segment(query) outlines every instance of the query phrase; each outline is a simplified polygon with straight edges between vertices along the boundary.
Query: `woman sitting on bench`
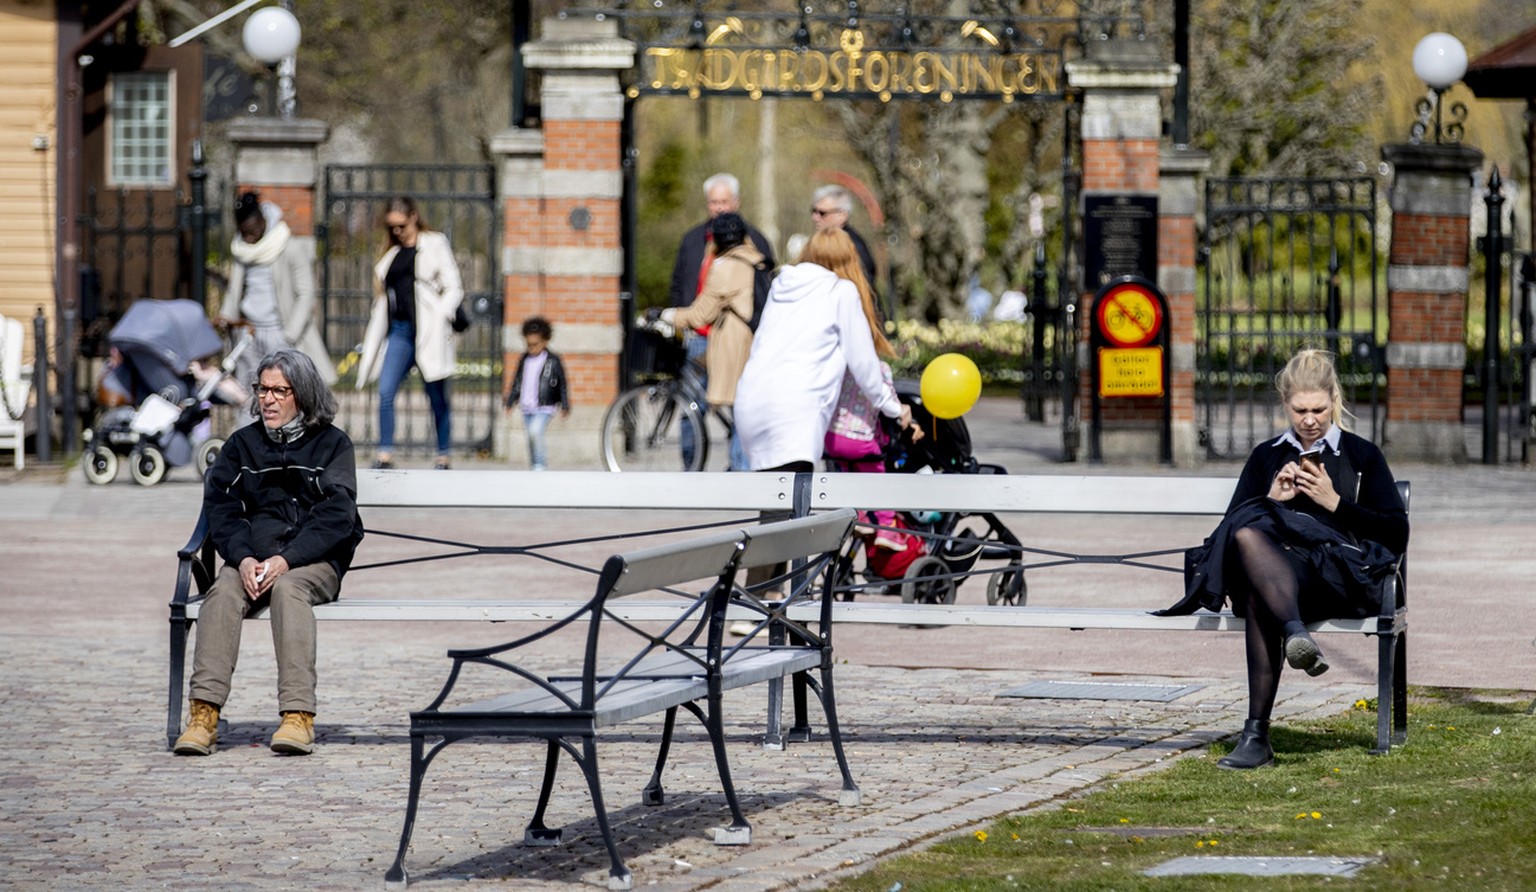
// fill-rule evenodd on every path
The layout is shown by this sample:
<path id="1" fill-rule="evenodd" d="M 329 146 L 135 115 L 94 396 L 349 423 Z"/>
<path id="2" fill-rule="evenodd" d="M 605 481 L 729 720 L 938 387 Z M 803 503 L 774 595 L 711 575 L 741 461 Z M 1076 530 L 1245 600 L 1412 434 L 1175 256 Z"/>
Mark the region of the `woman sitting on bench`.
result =
<path id="1" fill-rule="evenodd" d="M 1201 605 L 1220 609 L 1222 596 L 1229 596 L 1234 614 L 1247 617 L 1245 636 L 1250 703 L 1248 717 L 1236 747 L 1217 764 L 1226 769 L 1253 769 L 1274 762 L 1269 737 L 1269 723 L 1284 662 L 1315 677 L 1329 666 L 1304 624 L 1327 619 L 1372 616 L 1380 610 L 1380 583 L 1393 572 L 1410 536 L 1407 514 L 1384 456 L 1372 442 L 1343 429 L 1343 395 L 1332 356 L 1322 350 L 1304 349 L 1293 357 L 1275 379 L 1290 426 L 1279 438 L 1258 444 L 1247 461 L 1224 519 L 1205 544 L 1191 553 L 1188 612 Z"/>

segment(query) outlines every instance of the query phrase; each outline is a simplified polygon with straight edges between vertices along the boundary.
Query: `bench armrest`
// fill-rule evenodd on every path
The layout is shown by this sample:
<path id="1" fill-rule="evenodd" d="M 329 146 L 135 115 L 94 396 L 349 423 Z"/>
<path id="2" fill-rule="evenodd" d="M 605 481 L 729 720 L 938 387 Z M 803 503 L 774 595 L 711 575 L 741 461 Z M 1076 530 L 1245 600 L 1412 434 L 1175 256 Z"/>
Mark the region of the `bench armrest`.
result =
<path id="1" fill-rule="evenodd" d="M 216 568 L 216 555 L 209 537 L 209 523 L 205 513 L 200 512 L 193 532 L 187 543 L 177 551 L 178 569 L 172 605 L 185 605 L 196 595 L 201 595 L 211 586 Z"/>

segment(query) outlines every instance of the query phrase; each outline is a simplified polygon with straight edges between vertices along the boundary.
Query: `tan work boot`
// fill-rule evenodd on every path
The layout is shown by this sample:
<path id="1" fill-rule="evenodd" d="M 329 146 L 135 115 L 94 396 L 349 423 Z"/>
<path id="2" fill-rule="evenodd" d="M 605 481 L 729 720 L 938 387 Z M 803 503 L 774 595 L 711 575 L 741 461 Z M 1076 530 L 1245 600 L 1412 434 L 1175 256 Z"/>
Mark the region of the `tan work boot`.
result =
<path id="1" fill-rule="evenodd" d="M 190 716 L 186 728 L 176 741 L 172 751 L 178 755 L 208 755 L 215 751 L 218 731 L 219 707 L 205 701 L 194 699 L 190 701 Z"/>
<path id="2" fill-rule="evenodd" d="M 314 714 L 305 712 L 293 711 L 284 711 L 282 715 L 282 722 L 270 741 L 270 750 L 282 754 L 305 755 L 314 751 Z"/>

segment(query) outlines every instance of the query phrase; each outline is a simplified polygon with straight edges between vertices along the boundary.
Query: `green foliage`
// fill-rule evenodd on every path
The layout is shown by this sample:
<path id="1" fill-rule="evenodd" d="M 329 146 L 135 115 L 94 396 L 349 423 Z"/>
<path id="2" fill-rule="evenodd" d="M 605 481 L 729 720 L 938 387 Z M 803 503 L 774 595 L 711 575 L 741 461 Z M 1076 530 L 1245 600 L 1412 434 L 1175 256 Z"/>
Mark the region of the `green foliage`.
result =
<path id="1" fill-rule="evenodd" d="M 1387 756 L 1368 756 L 1376 719 L 1364 700 L 1348 713 L 1323 720 L 1276 726 L 1272 733 L 1278 757 L 1276 766 L 1251 772 L 1219 771 L 1212 764 L 1231 744 L 1218 744 L 1208 753 L 1131 781 L 1109 782 L 1093 793 L 1046 810 L 1000 820 L 988 828 L 885 863 L 865 875 L 831 887 L 846 892 L 936 892 L 940 890 L 1248 890 L 1256 887 L 1253 877 L 1217 875 L 1170 880 L 1144 877 L 1141 871 L 1174 857 L 1206 854 L 1247 856 L 1370 856 L 1378 859 L 1348 883 L 1352 888 L 1395 889 L 1464 888 L 1514 890 L 1528 887 L 1536 818 L 1529 804 L 1536 795 L 1536 719 L 1525 713 L 1526 700 L 1454 691 L 1420 691 L 1410 707 L 1409 743 Z M 1265 877 L 1262 888 L 1281 892 L 1325 886 L 1316 876 Z"/>
<path id="2" fill-rule="evenodd" d="M 690 152 L 673 138 L 660 145 L 639 180 L 638 225 L 636 244 L 637 307 L 667 306 L 669 285 L 679 238 L 690 224 L 679 224 L 689 210 L 688 197 L 697 193 L 688 180 Z"/>
<path id="3" fill-rule="evenodd" d="M 963 323 L 947 320 L 931 325 L 915 320 L 902 320 L 897 326 L 892 342 L 900 357 L 891 364 L 897 377 L 918 377 L 930 361 L 939 355 L 952 352 L 963 354 L 978 365 L 984 386 L 1019 385 L 1023 380 L 1023 363 L 1030 344 L 1030 324 L 1025 322 L 1009 322 Z M 1055 329 L 1048 329 L 1046 342 L 1049 347 L 1055 336 Z"/>

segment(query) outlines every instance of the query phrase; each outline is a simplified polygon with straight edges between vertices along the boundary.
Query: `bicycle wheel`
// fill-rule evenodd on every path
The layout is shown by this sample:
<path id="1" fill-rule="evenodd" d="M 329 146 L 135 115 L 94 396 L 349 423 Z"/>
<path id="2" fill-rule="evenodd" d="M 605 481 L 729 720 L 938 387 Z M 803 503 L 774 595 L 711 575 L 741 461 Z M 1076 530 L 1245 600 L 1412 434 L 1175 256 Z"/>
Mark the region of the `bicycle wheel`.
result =
<path id="1" fill-rule="evenodd" d="M 709 440 L 703 416 L 697 405 L 666 384 L 636 386 L 620 395 L 606 412 L 602 427 L 601 442 L 604 461 L 609 471 L 698 471 L 704 467 L 708 457 Z M 691 427 L 693 447 L 686 456 L 683 449 L 685 421 Z"/>

